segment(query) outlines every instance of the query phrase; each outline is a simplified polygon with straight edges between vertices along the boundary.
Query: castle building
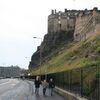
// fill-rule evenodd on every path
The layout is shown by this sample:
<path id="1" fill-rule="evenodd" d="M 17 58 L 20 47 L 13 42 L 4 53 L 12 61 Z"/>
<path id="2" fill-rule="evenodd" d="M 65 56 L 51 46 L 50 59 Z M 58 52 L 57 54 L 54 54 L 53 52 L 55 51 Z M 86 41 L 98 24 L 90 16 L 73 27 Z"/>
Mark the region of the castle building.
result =
<path id="1" fill-rule="evenodd" d="M 80 40 L 84 40 L 92 35 L 97 32 L 100 31 L 100 12 L 96 7 L 92 10 L 87 10 L 86 8 L 83 12 L 79 12 L 79 16 L 76 17 L 75 29 L 74 34 L 74 39 L 80 41 Z"/>
<path id="2" fill-rule="evenodd" d="M 52 10 L 51 13 L 52 14 L 48 16 L 48 33 L 53 33 L 57 32 L 62 31 L 74 30 L 75 26 L 75 19 L 78 13 L 78 11 L 74 10 L 73 11 L 65 9 L 65 11 L 64 12 L 58 11 L 60 12 L 56 12 L 56 10 Z"/>
<path id="3" fill-rule="evenodd" d="M 48 17 L 48 33 L 54 33 L 62 31 L 65 31 L 74 30 L 74 39 L 77 40 L 83 40 L 90 36 L 93 33 L 99 30 L 100 28 L 100 10 L 97 10 L 99 9 L 95 7 L 95 8 L 92 9 L 94 10 L 86 10 L 88 9 L 82 10 L 67 10 L 66 8 L 64 12 L 58 11 L 60 12 L 56 12 L 56 10 L 52 10 L 50 15 Z"/>

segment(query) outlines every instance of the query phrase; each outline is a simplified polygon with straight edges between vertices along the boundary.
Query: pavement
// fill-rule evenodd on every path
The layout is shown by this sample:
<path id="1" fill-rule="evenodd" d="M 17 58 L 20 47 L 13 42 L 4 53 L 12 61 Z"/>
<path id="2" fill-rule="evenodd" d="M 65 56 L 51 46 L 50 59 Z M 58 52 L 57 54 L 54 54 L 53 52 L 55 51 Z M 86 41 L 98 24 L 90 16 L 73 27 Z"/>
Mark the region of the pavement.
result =
<path id="1" fill-rule="evenodd" d="M 29 89 L 29 85 L 25 82 L 21 80 L 15 79 L 4 79 L 4 80 L 0 85 L 0 100 L 25 100 L 25 99 L 28 100 L 28 99 L 25 98 L 28 98 L 26 97 L 30 95 Z"/>
<path id="2" fill-rule="evenodd" d="M 40 96 L 36 96 L 34 90 L 35 92 L 35 89 L 34 82 L 28 81 L 26 80 L 22 81 L 24 80 L 12 79 L 7 79 L 3 80 L 0 80 L 0 100 L 65 100 L 64 97 L 61 96 L 54 92 L 52 97 L 51 95 L 50 97 L 49 89 L 47 89 L 46 94 L 46 96 L 43 96 L 42 90 L 42 86 L 40 86 L 39 95 Z"/>
<path id="3" fill-rule="evenodd" d="M 49 88 L 47 88 L 46 93 L 46 95 L 44 97 L 42 90 L 43 89 L 42 86 L 40 86 L 39 93 L 38 97 L 35 93 L 35 87 L 33 82 L 28 82 L 30 85 L 31 90 L 30 88 L 31 92 L 32 90 L 31 94 L 32 93 L 31 99 L 29 100 L 65 100 L 65 98 L 58 94 L 54 92 L 53 93 L 52 97 L 50 94 L 50 92 Z"/>

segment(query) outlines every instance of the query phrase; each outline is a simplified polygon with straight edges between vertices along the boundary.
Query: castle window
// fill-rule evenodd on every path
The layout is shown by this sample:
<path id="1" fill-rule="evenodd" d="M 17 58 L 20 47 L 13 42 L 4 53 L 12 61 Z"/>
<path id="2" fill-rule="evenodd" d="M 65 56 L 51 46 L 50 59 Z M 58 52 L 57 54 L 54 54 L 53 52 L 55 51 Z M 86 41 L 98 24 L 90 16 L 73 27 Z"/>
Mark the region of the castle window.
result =
<path id="1" fill-rule="evenodd" d="M 59 25 L 61 29 L 61 22 Z"/>
<path id="2" fill-rule="evenodd" d="M 61 13 L 60 10 L 58 14 L 60 17 Z"/>
<path id="3" fill-rule="evenodd" d="M 61 24 L 61 21 L 59 19 L 58 24 Z"/>
<path id="4" fill-rule="evenodd" d="M 75 16 L 79 15 L 77 14 L 79 13 L 75 13 Z"/>
<path id="5" fill-rule="evenodd" d="M 69 24 L 68 23 L 67 28 L 70 28 Z"/>
<path id="6" fill-rule="evenodd" d="M 70 13 L 67 14 L 70 16 Z"/>
<path id="7" fill-rule="evenodd" d="M 78 34 L 77 34 L 74 36 L 78 37 Z"/>

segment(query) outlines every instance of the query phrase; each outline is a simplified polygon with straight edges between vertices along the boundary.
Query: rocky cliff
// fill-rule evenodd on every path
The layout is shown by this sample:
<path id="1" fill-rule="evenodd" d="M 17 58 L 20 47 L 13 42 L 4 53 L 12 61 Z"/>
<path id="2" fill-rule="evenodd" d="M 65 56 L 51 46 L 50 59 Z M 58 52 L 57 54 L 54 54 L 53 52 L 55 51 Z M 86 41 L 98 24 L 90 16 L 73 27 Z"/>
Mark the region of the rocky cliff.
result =
<path id="1" fill-rule="evenodd" d="M 40 61 L 42 64 L 45 60 L 46 59 L 50 58 L 51 55 L 61 47 L 65 44 L 66 44 L 73 40 L 73 39 L 77 41 L 78 39 L 78 41 L 85 40 L 92 35 L 94 35 L 96 31 L 97 33 L 99 29 L 100 31 L 100 9 L 99 11 L 96 7 L 92 10 L 87 10 L 79 11 L 81 10 L 76 11 L 78 10 L 72 11 L 74 10 L 70 11 L 68 9 L 67 13 L 66 11 L 62 13 L 63 12 L 55 12 L 55 14 L 53 14 L 49 15 L 48 20 L 48 35 L 47 33 L 44 37 L 44 39 L 40 46 L 38 47 L 36 52 L 32 55 L 30 65 L 29 63 L 29 68 L 32 68 L 40 65 Z"/>
<path id="2" fill-rule="evenodd" d="M 44 36 L 44 39 L 40 46 L 38 47 L 36 52 L 32 55 L 30 64 L 29 65 L 29 69 L 35 67 L 39 66 L 40 64 L 40 55 L 41 57 L 41 63 L 42 63 L 46 60 L 44 59 L 49 59 L 47 58 L 51 56 L 50 55 L 54 52 L 52 51 L 55 51 L 60 48 L 60 47 L 66 43 L 66 44 L 70 42 L 71 41 L 73 41 L 73 36 L 74 30 L 69 30 L 71 31 L 61 31 L 57 33 L 49 33 Z"/>

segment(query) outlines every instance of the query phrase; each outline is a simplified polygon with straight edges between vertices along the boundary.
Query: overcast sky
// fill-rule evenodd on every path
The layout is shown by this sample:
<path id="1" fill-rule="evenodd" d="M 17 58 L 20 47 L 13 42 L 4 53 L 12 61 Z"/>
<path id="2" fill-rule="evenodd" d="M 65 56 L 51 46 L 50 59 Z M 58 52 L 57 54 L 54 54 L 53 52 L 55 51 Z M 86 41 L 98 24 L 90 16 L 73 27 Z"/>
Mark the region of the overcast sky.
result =
<path id="1" fill-rule="evenodd" d="M 32 55 L 36 50 L 37 46 L 40 45 L 41 41 L 40 39 L 33 39 L 34 36 L 43 38 L 43 37 L 47 32 L 47 18 L 50 13 L 51 13 L 51 9 L 56 9 L 57 11 L 61 10 L 62 12 L 66 8 L 71 10 L 72 9 L 83 9 L 88 8 L 86 9 L 91 9 L 94 7 L 98 7 L 100 10 L 100 0 L 0 0 L 0 66 L 4 66 L 17 65 L 21 67 L 22 68 L 28 68 L 28 65 Z"/>

